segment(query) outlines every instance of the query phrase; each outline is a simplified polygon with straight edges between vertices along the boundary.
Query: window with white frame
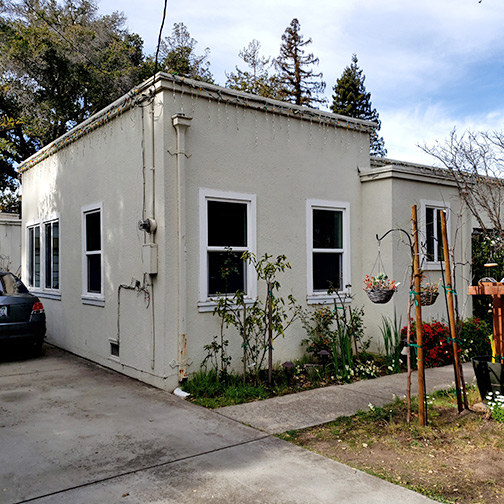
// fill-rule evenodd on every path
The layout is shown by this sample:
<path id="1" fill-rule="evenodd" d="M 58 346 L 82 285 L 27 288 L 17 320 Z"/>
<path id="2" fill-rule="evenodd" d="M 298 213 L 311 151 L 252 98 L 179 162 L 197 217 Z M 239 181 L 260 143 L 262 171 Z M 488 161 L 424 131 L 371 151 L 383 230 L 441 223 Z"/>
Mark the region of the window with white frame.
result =
<path id="1" fill-rule="evenodd" d="M 60 266 L 59 227 L 59 220 L 54 220 L 49 222 L 44 223 L 44 250 L 45 250 L 44 285 L 46 289 L 51 289 L 58 290 L 60 286 L 59 280 Z"/>
<path id="2" fill-rule="evenodd" d="M 39 288 L 41 285 L 41 238 L 40 225 L 33 225 L 28 227 L 28 283 L 30 287 Z"/>
<path id="3" fill-rule="evenodd" d="M 314 200 L 308 200 L 307 205 L 308 285 L 308 297 L 314 298 L 328 296 L 328 289 L 334 289 L 340 292 L 346 291 L 346 286 L 350 283 L 349 272 L 349 203 Z"/>
<path id="4" fill-rule="evenodd" d="M 202 189 L 200 193 L 200 302 L 204 302 L 222 295 L 230 295 L 239 290 L 245 291 L 247 297 L 255 297 L 256 289 L 256 281 L 252 266 L 241 259 L 242 254 L 247 251 L 255 253 L 255 195 L 222 192 Z"/>
<path id="5" fill-rule="evenodd" d="M 434 202 L 424 201 L 422 204 L 422 212 L 424 224 L 424 237 L 425 241 L 424 250 L 424 255 L 427 267 L 429 265 L 435 266 L 444 260 L 441 220 L 441 213 L 444 212 L 446 217 L 448 208 L 447 208 L 446 204 Z M 447 218 L 447 229 L 449 229 L 449 224 Z"/>
<path id="6" fill-rule="evenodd" d="M 34 289 L 40 289 L 40 293 L 52 291 L 57 291 L 60 289 L 60 272 L 59 219 L 54 219 L 32 224 L 27 226 L 27 282 L 30 287 Z M 52 292 L 52 295 L 58 295 L 58 292 Z"/>
<path id="7" fill-rule="evenodd" d="M 82 208 L 82 213 L 83 219 L 82 223 L 83 233 L 83 295 L 98 298 L 103 298 L 103 260 L 102 219 L 102 210 L 101 205 Z"/>

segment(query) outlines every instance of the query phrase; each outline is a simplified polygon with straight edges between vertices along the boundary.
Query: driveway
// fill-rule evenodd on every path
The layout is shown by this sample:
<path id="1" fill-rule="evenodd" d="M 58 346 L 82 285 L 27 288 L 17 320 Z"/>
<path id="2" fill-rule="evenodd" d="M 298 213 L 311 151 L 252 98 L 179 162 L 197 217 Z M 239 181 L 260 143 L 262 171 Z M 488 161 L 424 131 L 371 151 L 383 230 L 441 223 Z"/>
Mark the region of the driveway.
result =
<path id="1" fill-rule="evenodd" d="M 183 503 L 217 502 L 228 503 L 388 503 L 392 502 L 425 503 L 428 499 L 297 447 L 217 413 L 193 405 L 179 398 L 101 367 L 52 347 L 46 347 L 44 356 L 34 359 L 0 362 L 0 502 L 9 504 L 27 502 L 40 504 Z"/>

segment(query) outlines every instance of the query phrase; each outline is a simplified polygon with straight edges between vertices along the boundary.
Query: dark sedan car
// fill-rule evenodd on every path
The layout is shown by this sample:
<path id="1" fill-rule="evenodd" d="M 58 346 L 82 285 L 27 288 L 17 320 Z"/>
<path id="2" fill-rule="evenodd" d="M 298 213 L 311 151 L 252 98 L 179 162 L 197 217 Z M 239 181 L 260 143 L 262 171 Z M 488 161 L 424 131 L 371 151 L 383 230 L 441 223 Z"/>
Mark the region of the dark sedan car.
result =
<path id="1" fill-rule="evenodd" d="M 39 352 L 41 348 L 45 335 L 46 329 L 46 319 L 43 305 L 37 297 L 30 293 L 21 280 L 11 273 L 0 271 L 0 344 L 9 343 L 26 343 L 33 352 Z"/>

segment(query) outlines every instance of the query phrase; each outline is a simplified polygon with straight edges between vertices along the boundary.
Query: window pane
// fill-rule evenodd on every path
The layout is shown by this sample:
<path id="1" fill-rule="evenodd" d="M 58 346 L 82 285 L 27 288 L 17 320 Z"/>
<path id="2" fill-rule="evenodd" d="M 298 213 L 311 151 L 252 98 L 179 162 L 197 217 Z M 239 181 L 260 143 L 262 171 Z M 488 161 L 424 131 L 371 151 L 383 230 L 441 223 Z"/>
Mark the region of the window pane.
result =
<path id="1" fill-rule="evenodd" d="M 49 222 L 49 224 L 45 224 L 45 288 L 51 288 L 52 266 L 52 226 Z"/>
<path id="2" fill-rule="evenodd" d="M 88 292 L 97 293 L 101 293 L 101 254 L 87 255 L 88 275 Z"/>
<path id="3" fill-rule="evenodd" d="M 247 203 L 237 203 L 214 201 L 208 201 L 208 246 L 236 247 L 247 247 Z"/>
<path id="4" fill-rule="evenodd" d="M 52 251 L 52 288 L 57 289 L 59 288 L 59 222 L 54 222 L 52 228 L 53 232 Z"/>
<path id="5" fill-rule="evenodd" d="M 427 261 L 434 261 L 435 259 L 434 255 L 435 251 L 435 237 L 434 214 L 434 208 L 426 208 L 426 251 L 427 249 L 426 257 Z"/>
<path id="6" fill-rule="evenodd" d="M 238 290 L 246 291 L 245 280 L 245 264 L 241 257 L 241 252 L 208 252 L 208 262 L 209 280 L 208 291 L 211 296 L 218 294 L 229 294 L 234 293 Z"/>
<path id="7" fill-rule="evenodd" d="M 343 248 L 343 235 L 342 212 L 333 210 L 327 210 L 313 209 L 313 248 L 326 248 L 339 249 Z"/>
<path id="8" fill-rule="evenodd" d="M 34 230 L 33 228 L 29 228 L 29 245 L 28 243 L 29 251 L 29 262 L 28 281 L 29 285 L 33 285 L 34 279 Z"/>
<path id="9" fill-rule="evenodd" d="M 100 212 L 86 213 L 86 251 L 97 251 L 101 250 L 101 235 L 100 216 Z"/>
<path id="10" fill-rule="evenodd" d="M 443 261 L 444 259 L 444 254 L 442 234 L 441 217 L 441 213 L 444 211 L 440 209 L 436 209 L 437 225 L 437 239 L 438 237 L 437 246 L 437 261 Z"/>
<path id="11" fill-rule="evenodd" d="M 40 227 L 38 226 L 34 228 L 34 276 L 33 280 L 34 280 L 33 286 L 40 287 L 41 262 L 40 253 Z"/>
<path id="12" fill-rule="evenodd" d="M 337 289 L 341 289 L 342 269 L 342 253 L 313 253 L 313 289 L 316 291 L 326 291 L 332 287 Z"/>

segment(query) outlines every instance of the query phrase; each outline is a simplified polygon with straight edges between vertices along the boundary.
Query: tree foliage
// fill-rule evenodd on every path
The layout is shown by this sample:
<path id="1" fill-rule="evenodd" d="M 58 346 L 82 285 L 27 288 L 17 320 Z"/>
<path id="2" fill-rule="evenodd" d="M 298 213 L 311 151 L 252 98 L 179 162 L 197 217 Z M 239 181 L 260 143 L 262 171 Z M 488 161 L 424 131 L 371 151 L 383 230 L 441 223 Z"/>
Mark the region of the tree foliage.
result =
<path id="1" fill-rule="evenodd" d="M 276 74 L 270 75 L 269 71 L 274 65 L 270 58 L 260 56 L 260 42 L 255 39 L 239 52 L 239 57 L 248 65 L 249 69 L 244 71 L 235 66 L 236 72 L 232 73 L 226 74 L 227 79 L 226 86 L 232 89 L 238 90 L 265 97 L 277 99 L 280 95 L 280 79 Z"/>
<path id="2" fill-rule="evenodd" d="M 211 50 L 207 47 L 201 55 L 196 54 L 196 49 L 197 41 L 191 37 L 187 28 L 182 22 L 173 24 L 172 35 L 164 39 L 161 43 L 159 53 L 160 58 L 159 65 L 159 69 L 168 73 L 206 82 L 213 84 L 214 80 L 210 70 L 210 63 L 207 59 Z"/>
<path id="3" fill-rule="evenodd" d="M 498 242 L 504 248 L 504 225 L 503 221 L 504 201 L 504 132 L 468 132 L 460 136 L 453 130 L 444 144 L 438 142 L 432 147 L 423 147 L 423 150 L 436 158 L 448 172 L 456 183 L 460 197 L 477 221 L 479 226 L 485 235 L 498 238 Z"/>
<path id="4" fill-rule="evenodd" d="M 371 136 L 370 143 L 370 155 L 375 156 L 384 157 L 387 153 L 384 144 L 383 138 L 378 136 L 378 132 L 381 127 L 381 122 L 377 110 L 371 106 L 371 95 L 366 89 L 364 84 L 365 78 L 362 70 L 358 65 L 358 59 L 355 53 L 352 57 L 352 63 L 344 69 L 342 75 L 337 81 L 334 87 L 333 103 L 330 107 L 333 112 L 339 114 L 354 118 L 372 121 L 377 123 L 377 127 Z"/>
<path id="5" fill-rule="evenodd" d="M 313 42 L 311 38 L 304 40 L 303 36 L 300 32 L 300 24 L 298 20 L 294 18 L 283 34 L 279 57 L 275 60 L 275 64 L 278 71 L 281 84 L 281 88 L 280 95 L 282 99 L 293 102 L 298 105 L 312 106 L 325 103 L 325 98 L 318 96 L 325 90 L 325 83 L 322 79 L 323 73 L 315 73 L 312 67 L 320 62 L 312 53 L 305 54 L 305 48 Z"/>
<path id="6" fill-rule="evenodd" d="M 119 13 L 103 16 L 98 15 L 95 0 L 65 0 L 61 5 L 55 0 L 22 0 L 18 3 L 8 0 L 2 4 L 0 22 L 0 190 L 14 185 L 17 164 L 129 90 L 143 77 L 143 42 L 138 35 L 129 33 L 124 27 L 125 17 Z"/>

